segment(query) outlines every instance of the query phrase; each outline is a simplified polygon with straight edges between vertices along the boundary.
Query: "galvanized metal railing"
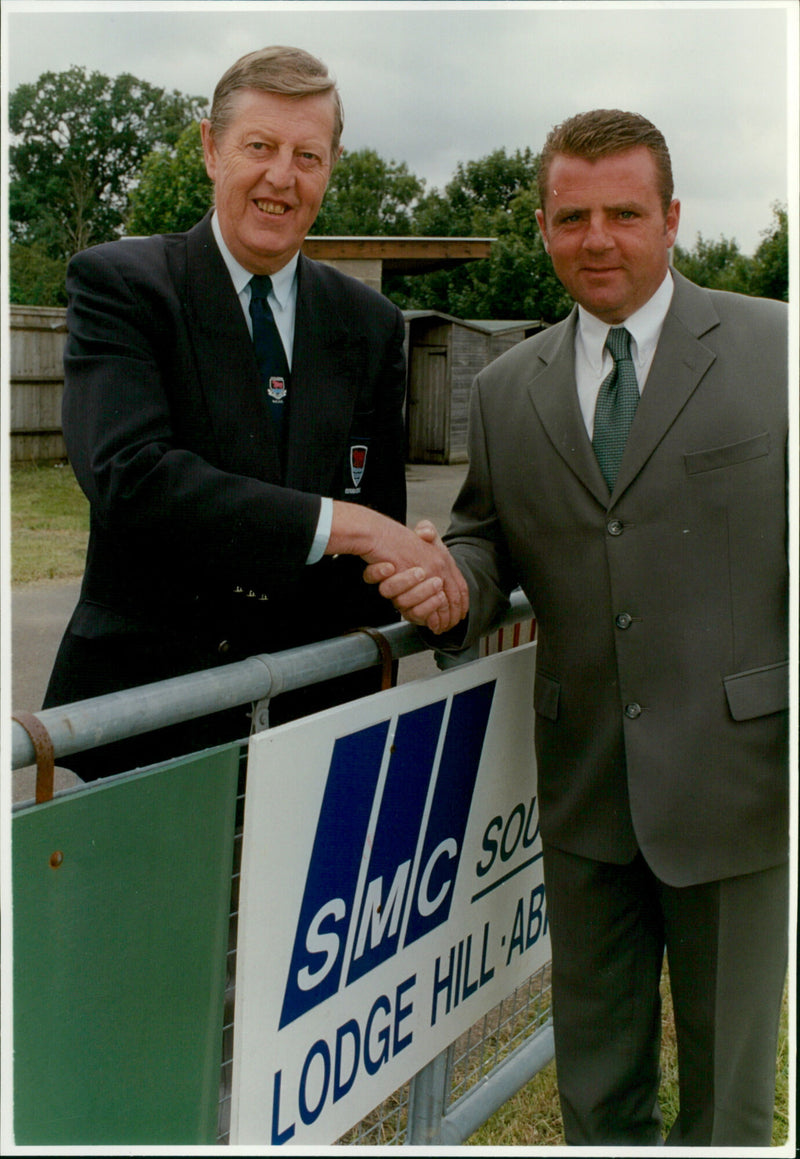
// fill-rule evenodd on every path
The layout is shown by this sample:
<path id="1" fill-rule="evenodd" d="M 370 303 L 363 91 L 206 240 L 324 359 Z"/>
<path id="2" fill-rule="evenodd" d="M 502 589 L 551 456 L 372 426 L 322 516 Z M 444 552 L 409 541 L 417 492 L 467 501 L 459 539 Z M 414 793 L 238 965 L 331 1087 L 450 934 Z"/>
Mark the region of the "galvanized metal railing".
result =
<path id="1" fill-rule="evenodd" d="M 424 1068 L 386 1104 L 339 1142 L 362 1144 L 429 1144 L 452 1145 L 462 1143 L 491 1115 L 554 1058 L 549 995 L 549 967 L 542 968 L 470 1031 Z M 282 693 L 374 665 L 381 657 L 380 645 L 367 634 L 354 634 L 278 653 L 258 655 L 236 663 L 47 710 L 35 714 L 51 740 L 55 761 L 74 753 L 249 702 L 254 703 L 254 730 L 267 727 L 269 699 Z M 232 1051 L 232 1011 L 235 998 L 235 942 L 238 872 L 234 864 L 226 1019 L 221 1074 L 219 1143 L 227 1142 Z M 397 622 L 380 629 L 395 661 L 425 651 L 426 646 L 412 625 Z M 35 763 L 37 751 L 27 730 L 14 720 L 11 733 L 12 767 L 18 769 Z M 502 628 L 531 619 L 532 609 L 520 592 L 515 591 Z M 458 661 L 437 653 L 440 668 Z M 477 650 L 459 660 L 473 659 Z"/>

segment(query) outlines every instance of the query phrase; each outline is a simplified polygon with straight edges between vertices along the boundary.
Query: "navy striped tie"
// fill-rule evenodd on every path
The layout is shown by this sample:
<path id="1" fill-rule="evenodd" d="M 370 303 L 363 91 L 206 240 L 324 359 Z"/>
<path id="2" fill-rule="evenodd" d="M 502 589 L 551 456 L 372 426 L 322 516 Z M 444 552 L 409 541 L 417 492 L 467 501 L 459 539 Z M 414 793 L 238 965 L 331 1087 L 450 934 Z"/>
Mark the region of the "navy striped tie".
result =
<path id="1" fill-rule="evenodd" d="M 277 438 L 280 443 L 289 382 L 289 369 L 285 351 L 267 297 L 272 287 L 271 279 L 264 275 L 256 275 L 250 280 L 251 295 L 249 310 L 252 323 L 254 348 L 262 379 L 269 400 Z"/>
<path id="2" fill-rule="evenodd" d="M 627 439 L 639 401 L 639 393 L 635 369 L 630 352 L 631 335 L 623 326 L 609 329 L 605 345 L 611 353 L 615 363 L 613 370 L 601 384 L 596 405 L 594 422 L 593 445 L 597 459 L 610 491 L 613 492 Z"/>

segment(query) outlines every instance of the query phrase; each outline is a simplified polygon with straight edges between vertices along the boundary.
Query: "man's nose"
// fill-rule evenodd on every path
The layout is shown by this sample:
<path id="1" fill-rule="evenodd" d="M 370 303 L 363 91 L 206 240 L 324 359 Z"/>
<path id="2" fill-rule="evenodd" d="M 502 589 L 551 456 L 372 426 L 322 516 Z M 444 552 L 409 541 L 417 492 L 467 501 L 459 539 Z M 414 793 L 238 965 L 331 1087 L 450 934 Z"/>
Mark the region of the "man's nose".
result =
<path id="1" fill-rule="evenodd" d="M 610 248 L 614 244 L 604 214 L 594 214 L 590 217 L 584 237 L 584 247 L 594 250 L 602 250 Z"/>
<path id="2" fill-rule="evenodd" d="M 295 183 L 296 175 L 293 150 L 279 150 L 273 155 L 264 171 L 264 175 L 269 183 L 276 189 L 288 189 Z"/>

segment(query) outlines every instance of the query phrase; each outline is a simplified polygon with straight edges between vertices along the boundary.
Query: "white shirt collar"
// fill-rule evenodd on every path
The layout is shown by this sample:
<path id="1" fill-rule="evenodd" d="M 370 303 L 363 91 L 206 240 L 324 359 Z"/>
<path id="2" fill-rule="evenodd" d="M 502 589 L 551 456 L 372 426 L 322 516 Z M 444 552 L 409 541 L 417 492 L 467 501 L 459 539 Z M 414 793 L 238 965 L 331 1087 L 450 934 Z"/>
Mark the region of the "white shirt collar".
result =
<path id="1" fill-rule="evenodd" d="M 237 295 L 241 295 L 248 286 L 253 274 L 244 268 L 231 253 L 223 239 L 216 213 L 212 213 L 211 222 L 212 231 L 223 259 L 231 277 Z M 285 309 L 293 292 L 299 255 L 299 250 L 287 264 L 271 276 L 273 294 L 282 308 Z"/>
<path id="2" fill-rule="evenodd" d="M 668 269 L 663 281 L 652 297 L 638 310 L 623 322 L 632 337 L 632 354 L 634 363 L 638 365 L 649 363 L 657 345 L 663 324 L 670 306 L 674 289 L 674 282 Z M 579 319 L 578 334 L 587 361 L 599 376 L 603 365 L 604 347 L 610 326 L 578 305 Z"/>

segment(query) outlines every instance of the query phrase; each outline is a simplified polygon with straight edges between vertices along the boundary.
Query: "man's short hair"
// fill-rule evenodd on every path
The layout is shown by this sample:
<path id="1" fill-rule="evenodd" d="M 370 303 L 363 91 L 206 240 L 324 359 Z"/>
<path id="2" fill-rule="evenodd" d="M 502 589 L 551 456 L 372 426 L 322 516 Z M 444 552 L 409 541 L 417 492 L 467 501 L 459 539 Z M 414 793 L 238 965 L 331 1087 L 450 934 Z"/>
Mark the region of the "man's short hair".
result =
<path id="1" fill-rule="evenodd" d="M 538 186 L 541 209 L 545 209 L 549 171 L 554 158 L 558 153 L 593 161 L 644 146 L 649 149 L 655 161 L 658 177 L 660 197 L 665 216 L 672 201 L 674 188 L 670 155 L 663 135 L 653 124 L 641 115 L 614 109 L 601 109 L 575 115 L 556 126 L 550 131 L 541 154 L 538 176 Z"/>
<path id="2" fill-rule="evenodd" d="M 304 50 L 292 47 L 271 46 L 247 54 L 234 63 L 219 80 L 214 93 L 209 120 L 212 133 L 220 136 L 232 121 L 236 93 L 243 89 L 253 89 L 297 98 L 326 93 L 330 94 L 334 110 L 334 124 L 332 144 L 333 161 L 338 153 L 344 118 L 342 103 L 334 78 L 330 76 L 324 63 Z"/>

